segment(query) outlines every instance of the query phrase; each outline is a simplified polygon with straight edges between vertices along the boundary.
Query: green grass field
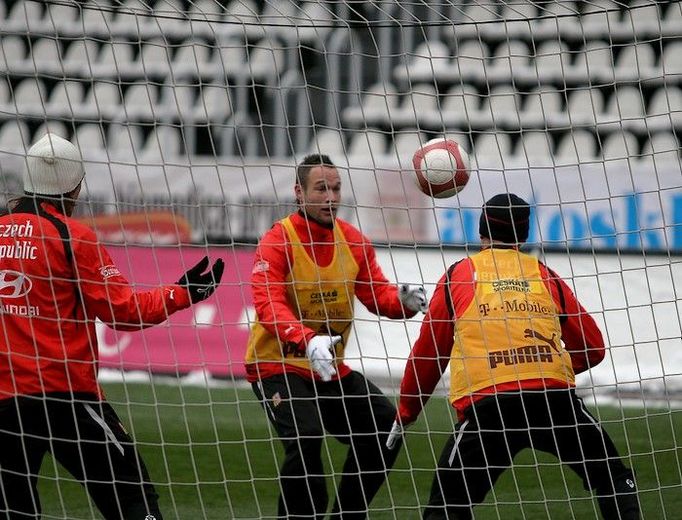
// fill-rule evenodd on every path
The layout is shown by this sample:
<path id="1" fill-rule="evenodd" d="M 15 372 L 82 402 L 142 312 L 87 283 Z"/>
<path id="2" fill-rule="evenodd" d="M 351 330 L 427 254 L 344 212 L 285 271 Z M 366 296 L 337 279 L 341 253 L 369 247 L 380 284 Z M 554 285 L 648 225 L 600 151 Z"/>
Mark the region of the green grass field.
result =
<path id="1" fill-rule="evenodd" d="M 165 518 L 195 519 L 266 518 L 275 516 L 278 492 L 277 473 L 281 452 L 278 440 L 272 440 L 266 417 L 249 389 L 213 389 L 141 384 L 107 384 L 107 395 L 136 440 L 160 494 Z M 595 412 L 636 471 L 644 519 L 681 518 L 682 505 L 682 410 L 598 408 Z M 552 457 L 527 451 L 517 456 L 515 468 L 505 473 L 487 501 L 476 509 L 476 519 L 573 519 L 598 518 L 596 504 L 573 473 L 560 467 Z M 435 464 L 448 432 L 452 431 L 452 414 L 444 398 L 434 397 L 419 421 L 409 431 L 406 444 L 387 483 L 372 504 L 371 519 L 419 519 L 419 508 L 427 499 Z M 100 518 L 77 482 L 49 458 L 44 462 L 40 485 L 44 518 Z M 332 439 L 325 445 L 330 489 L 341 470 L 345 448 Z"/>

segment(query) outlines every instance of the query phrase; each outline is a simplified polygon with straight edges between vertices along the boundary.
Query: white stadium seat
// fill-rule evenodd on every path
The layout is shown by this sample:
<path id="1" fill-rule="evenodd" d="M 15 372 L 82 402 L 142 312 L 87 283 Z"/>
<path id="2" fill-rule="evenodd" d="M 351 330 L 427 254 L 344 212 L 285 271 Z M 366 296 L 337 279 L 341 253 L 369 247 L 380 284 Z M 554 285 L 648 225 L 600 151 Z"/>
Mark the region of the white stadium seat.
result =
<path id="1" fill-rule="evenodd" d="M 119 85 L 117 83 L 101 81 L 96 81 L 86 95 L 84 104 L 90 118 L 96 118 L 105 120 L 111 120 L 121 112 L 122 99 Z"/>
<path id="2" fill-rule="evenodd" d="M 464 78 L 485 79 L 485 61 L 488 55 L 488 48 L 486 44 L 477 39 L 475 40 L 467 40 L 460 44 L 455 54 L 456 60 L 454 67 Z"/>
<path id="3" fill-rule="evenodd" d="M 557 164 L 576 164 L 594 161 L 597 159 L 597 143 L 594 135 L 587 130 L 574 130 L 566 133 L 559 142 L 555 156 Z"/>
<path id="4" fill-rule="evenodd" d="M 38 127 L 34 133 L 32 138 L 33 142 L 37 141 L 41 137 L 49 133 L 57 135 L 66 139 L 70 138 L 69 137 L 69 132 L 67 127 L 65 123 L 61 121 L 52 120 L 54 121 L 48 121 L 42 124 Z"/>
<path id="5" fill-rule="evenodd" d="M 525 159 L 529 165 L 536 166 L 545 167 L 554 165 L 553 148 L 551 138 L 548 132 L 544 131 L 529 131 L 523 133 L 516 146 L 515 155 Z"/>
<path id="6" fill-rule="evenodd" d="M 119 123 L 110 125 L 107 135 L 107 149 L 116 157 L 128 162 L 132 162 L 141 155 L 143 144 L 143 134 L 142 130 L 139 126 Z"/>
<path id="7" fill-rule="evenodd" d="M 194 110 L 194 120 L 200 122 L 204 122 L 212 124 L 219 123 L 223 123 L 232 115 L 233 110 L 229 87 L 221 84 L 209 84 L 201 86 L 201 92 Z"/>
<path id="8" fill-rule="evenodd" d="M 0 152 L 25 153 L 31 146 L 29 129 L 27 124 L 24 121 L 12 119 L 4 122 L 0 128 Z"/>
<path id="9" fill-rule="evenodd" d="M 45 114 L 46 97 L 45 88 L 42 81 L 34 78 L 27 78 L 22 80 L 14 90 L 13 104 L 16 108 L 16 114 L 23 116 L 37 116 Z"/>
<path id="10" fill-rule="evenodd" d="M 663 73 L 666 75 L 682 74 L 682 41 L 678 40 L 667 44 L 663 50 L 661 58 L 661 64 L 663 68 Z"/>
<path id="11" fill-rule="evenodd" d="M 452 67 L 451 58 L 452 54 L 447 45 L 440 41 L 432 40 L 423 42 L 419 44 L 412 54 L 407 65 L 407 80 L 412 82 L 427 81 L 431 78 L 437 78 L 451 73 Z"/>
<path id="12" fill-rule="evenodd" d="M 484 97 L 481 110 L 482 117 L 494 128 L 503 125 L 510 125 L 518 128 L 520 121 L 520 116 L 521 106 L 519 92 L 511 85 L 502 85 L 492 89 L 489 96 Z"/>
<path id="13" fill-rule="evenodd" d="M 83 83 L 79 81 L 67 81 L 58 82 L 53 88 L 50 94 L 47 106 L 47 112 L 53 116 L 57 116 L 78 118 L 83 107 L 85 87 Z"/>
<path id="14" fill-rule="evenodd" d="M 104 135 L 101 127 L 99 124 L 91 123 L 83 124 L 77 127 L 73 140 L 79 147 L 82 151 L 91 150 L 100 150 L 105 148 L 105 144 Z"/>
<path id="15" fill-rule="evenodd" d="M 637 158 L 639 152 L 637 139 L 632 133 L 625 131 L 616 131 L 606 137 L 602 142 L 602 155 L 604 160 L 608 161 L 632 158 Z"/>
<path id="16" fill-rule="evenodd" d="M 35 72 L 46 74 L 58 74 L 63 71 L 61 53 L 61 43 L 55 38 L 45 38 L 38 38 L 32 45 L 28 59 L 33 67 Z"/>
<path id="17" fill-rule="evenodd" d="M 661 127 L 670 127 L 671 123 L 675 127 L 682 127 L 682 88 L 678 86 L 671 86 L 665 87 L 661 87 L 657 89 L 650 99 L 649 107 L 647 111 L 648 117 L 646 122 L 650 125 L 655 125 Z"/>
<path id="18" fill-rule="evenodd" d="M 314 132 L 311 145 L 307 153 L 316 154 L 324 154 L 329 155 L 333 162 L 345 156 L 345 149 L 342 130 L 337 129 L 327 128 L 323 128 Z"/>
<path id="19" fill-rule="evenodd" d="M 605 111 L 601 119 L 604 122 L 622 122 L 630 120 L 642 120 L 645 114 L 644 103 L 642 94 L 638 87 L 626 86 L 616 88 L 618 89 L 611 96 L 609 100 Z"/>
<path id="20" fill-rule="evenodd" d="M 527 95 L 521 114 L 521 123 L 523 127 L 544 126 L 558 115 L 563 115 L 562 107 L 563 101 L 563 93 L 552 89 L 549 86 L 536 88 Z"/>
<path id="21" fill-rule="evenodd" d="M 349 125 L 356 126 L 367 124 L 369 126 L 376 126 L 389 124 L 392 119 L 399 111 L 399 97 L 396 89 L 393 84 L 385 82 L 380 82 L 372 85 L 362 93 L 362 98 L 358 106 L 354 104 L 348 107 L 343 113 L 344 122 L 348 123 Z"/>
<path id="22" fill-rule="evenodd" d="M 136 84 L 129 86 L 124 95 L 124 104 L 125 118 L 128 120 L 152 120 L 156 118 L 156 107 L 158 103 L 158 93 L 152 84 L 145 83 L 143 84 Z"/>
<path id="23" fill-rule="evenodd" d="M 574 91 L 569 93 L 567 108 L 567 113 L 572 125 L 585 124 L 591 125 L 596 124 L 596 120 L 600 117 L 604 110 L 604 100 L 602 92 L 598 89 L 584 88 L 579 88 Z"/>
<path id="24" fill-rule="evenodd" d="M 348 151 L 348 155 L 359 158 L 379 158 L 387 152 L 386 137 L 383 133 L 375 131 L 358 132 L 352 139 Z"/>
<path id="25" fill-rule="evenodd" d="M 0 70 L 7 71 L 8 73 L 20 71 L 24 65 L 28 65 L 25 60 L 26 54 L 26 44 L 25 39 L 18 36 L 5 36 L 0 39 Z"/>
<path id="26" fill-rule="evenodd" d="M 475 141 L 473 150 L 474 150 L 478 167 L 482 169 L 499 169 L 503 168 L 505 163 L 507 163 L 512 155 L 512 145 L 510 136 L 506 133 L 499 132 L 495 133 L 486 133 L 479 136 Z"/>

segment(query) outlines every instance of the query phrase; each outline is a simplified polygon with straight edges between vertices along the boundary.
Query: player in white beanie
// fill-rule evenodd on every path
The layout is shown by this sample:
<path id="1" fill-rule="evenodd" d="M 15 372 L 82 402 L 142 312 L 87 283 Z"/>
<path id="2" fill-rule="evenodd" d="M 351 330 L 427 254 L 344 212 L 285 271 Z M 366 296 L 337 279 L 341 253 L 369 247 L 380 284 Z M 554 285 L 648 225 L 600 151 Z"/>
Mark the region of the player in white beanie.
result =
<path id="1" fill-rule="evenodd" d="M 26 168 L 24 176 L 24 191 L 28 194 L 51 196 L 57 196 L 69 194 L 78 188 L 84 177 L 85 173 L 80 152 L 71 142 L 55 134 L 47 133 L 29 149 L 26 160 Z"/>
<path id="2" fill-rule="evenodd" d="M 0 502 L 0 518 L 40 518 L 40 503 L 36 477 L 48 452 L 81 482 L 106 520 L 137 519 L 162 520 L 156 492 L 146 468 L 114 408 L 106 400 L 97 378 L 98 348 L 95 319 L 124 330 L 134 330 L 161 323 L 172 314 L 209 297 L 219 284 L 225 266 L 221 258 L 210 269 L 208 256 L 184 274 L 177 283 L 137 292 L 120 272 L 92 229 L 71 217 L 85 172 L 79 150 L 71 142 L 49 133 L 28 149 L 23 196 L 12 203 L 8 211 L 0 217 L 0 255 L 0 310 L 3 332 L 0 336 Z"/>

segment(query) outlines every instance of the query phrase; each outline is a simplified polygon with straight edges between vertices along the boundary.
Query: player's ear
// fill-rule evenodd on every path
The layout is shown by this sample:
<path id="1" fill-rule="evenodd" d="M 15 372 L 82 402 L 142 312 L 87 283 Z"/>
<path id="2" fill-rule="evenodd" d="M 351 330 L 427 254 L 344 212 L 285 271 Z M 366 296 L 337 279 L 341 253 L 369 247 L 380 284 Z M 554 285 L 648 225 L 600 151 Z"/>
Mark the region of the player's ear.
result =
<path id="1" fill-rule="evenodd" d="M 298 183 L 296 183 L 294 189 L 295 196 L 297 204 L 302 204 L 304 199 L 303 198 L 303 190 L 302 186 Z"/>

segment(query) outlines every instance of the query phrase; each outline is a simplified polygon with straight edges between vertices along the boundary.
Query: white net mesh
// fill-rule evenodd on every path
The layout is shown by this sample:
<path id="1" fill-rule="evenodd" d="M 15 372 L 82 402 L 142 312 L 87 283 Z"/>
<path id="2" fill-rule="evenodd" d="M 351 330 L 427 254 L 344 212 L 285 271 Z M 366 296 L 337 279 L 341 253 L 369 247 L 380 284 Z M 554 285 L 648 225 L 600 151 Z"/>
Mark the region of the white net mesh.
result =
<path id="1" fill-rule="evenodd" d="M 429 294 L 447 267 L 479 247 L 478 222 L 481 204 L 494 193 L 514 191 L 533 204 L 529 242 L 534 252 L 565 278 L 600 325 L 609 348 L 605 362 L 578 378 L 578 387 L 637 475 L 645 518 L 676 518 L 682 484 L 681 441 L 682 361 L 680 292 L 682 239 L 682 42 L 681 2 L 551 1 L 278 1 L 272 0 L 38 1 L 0 0 L 0 203 L 21 194 L 26 150 L 48 130 L 72 140 L 80 148 L 88 172 L 76 215 L 94 227 L 123 273 L 141 289 L 172 282 L 204 253 L 226 258 L 227 274 L 214 298 L 172 317 L 166 325 L 132 334 L 97 325 L 102 378 L 109 398 L 140 447 L 168 518 L 259 518 L 276 516 L 281 445 L 244 378 L 243 358 L 253 310 L 249 283 L 255 244 L 272 223 L 294 210 L 293 166 L 309 153 L 329 154 L 342 174 L 344 203 L 339 213 L 378 245 L 378 261 L 391 281 L 425 285 Z M 549 457 L 524 453 L 476 512 L 476 518 L 584 518 L 596 515 L 597 507 L 575 476 Z M 421 421 L 413 427 L 393 473 L 371 506 L 370 518 L 417 518 L 426 502 L 437 457 L 456 420 L 443 397 L 447 375 Z M 421 321 L 381 320 L 358 305 L 346 360 L 391 394 L 396 392 Z M 451 199 L 433 200 L 417 190 L 411 156 L 426 140 L 445 135 L 456 139 L 472 156 L 471 180 L 465 190 Z M 98 514 L 68 472 L 46 463 L 40 478 L 44 518 L 91 518 Z M 330 487 L 342 474 L 343 448 L 330 439 L 323 453 Z"/>

